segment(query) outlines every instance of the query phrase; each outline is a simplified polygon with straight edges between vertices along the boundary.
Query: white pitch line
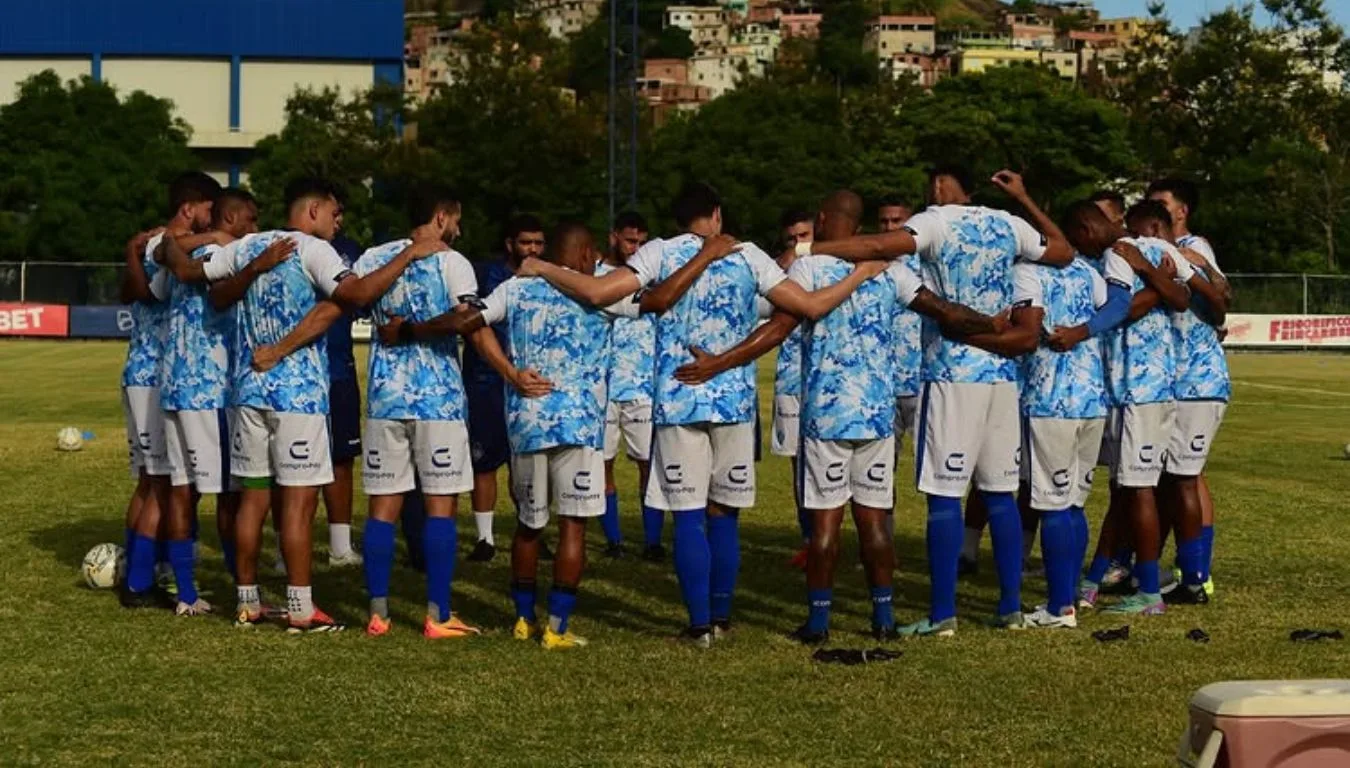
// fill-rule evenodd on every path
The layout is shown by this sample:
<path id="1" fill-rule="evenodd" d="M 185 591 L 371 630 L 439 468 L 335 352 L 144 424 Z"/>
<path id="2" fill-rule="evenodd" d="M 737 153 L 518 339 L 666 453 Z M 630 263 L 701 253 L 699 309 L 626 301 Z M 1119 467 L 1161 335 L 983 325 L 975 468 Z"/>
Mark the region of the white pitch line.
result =
<path id="1" fill-rule="evenodd" d="M 1233 383 L 1258 388 L 1271 390 L 1334 396 L 1341 397 L 1350 397 L 1350 392 L 1342 392 L 1312 388 L 1260 383 L 1240 380 L 1233 380 Z"/>

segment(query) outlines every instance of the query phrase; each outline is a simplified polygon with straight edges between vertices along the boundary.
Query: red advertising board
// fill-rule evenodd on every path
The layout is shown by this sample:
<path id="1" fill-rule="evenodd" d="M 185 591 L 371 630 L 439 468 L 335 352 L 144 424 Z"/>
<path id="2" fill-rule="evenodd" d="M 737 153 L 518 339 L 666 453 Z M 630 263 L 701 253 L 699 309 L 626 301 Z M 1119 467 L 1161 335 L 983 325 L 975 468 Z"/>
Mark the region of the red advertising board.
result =
<path id="1" fill-rule="evenodd" d="M 64 337 L 68 335 L 69 325 L 69 307 L 62 305 L 0 302 L 0 336 L 23 336 Z"/>

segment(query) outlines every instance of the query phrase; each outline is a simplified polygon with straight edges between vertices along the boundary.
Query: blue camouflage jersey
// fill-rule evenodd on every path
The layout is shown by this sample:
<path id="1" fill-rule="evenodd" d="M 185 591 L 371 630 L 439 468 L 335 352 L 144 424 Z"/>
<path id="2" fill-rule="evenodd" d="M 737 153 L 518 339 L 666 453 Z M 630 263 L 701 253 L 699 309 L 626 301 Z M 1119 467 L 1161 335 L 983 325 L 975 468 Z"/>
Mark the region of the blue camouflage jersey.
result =
<path id="1" fill-rule="evenodd" d="M 1003 211 L 967 206 L 936 206 L 912 217 L 904 226 L 918 241 L 925 285 L 940 297 L 989 315 L 995 315 L 1011 306 L 1013 291 L 1013 264 L 1019 257 L 1032 261 L 1039 260 L 1044 251 L 1044 240 L 1029 224 Z M 924 318 L 922 380 L 938 382 L 985 383 L 1015 382 L 1018 366 L 1014 360 L 943 337 L 934 321 Z"/>
<path id="2" fill-rule="evenodd" d="M 753 363 L 721 373 L 699 386 L 680 383 L 674 376 L 675 370 L 693 359 L 688 349 L 693 345 L 712 355 L 731 349 L 753 331 L 758 321 L 757 295 L 766 294 L 787 276 L 768 255 L 752 244 L 743 244 L 739 250 L 711 264 L 674 306 L 656 319 L 655 386 L 653 424 L 661 426 L 707 423 L 717 424 L 748 423 L 755 419 L 756 367 Z M 643 246 L 629 263 L 643 287 L 667 278 L 692 259 L 702 247 L 702 237 L 686 234 L 668 240 L 654 239 Z"/>
<path id="3" fill-rule="evenodd" d="M 1106 383 L 1099 338 L 1090 337 L 1067 352 L 1059 353 L 1043 345 L 1021 359 L 1022 371 L 1021 407 L 1024 416 L 1040 418 L 1079 419 L 1105 418 L 1107 412 Z M 1071 327 L 1086 323 L 1106 300 L 1107 283 L 1094 267 L 1081 256 L 1062 269 L 1025 263 L 1016 265 L 1015 305 L 1043 307 L 1044 311 L 1044 328 L 1048 331 L 1056 327 Z"/>
<path id="4" fill-rule="evenodd" d="M 510 356 L 517 369 L 533 369 L 553 384 L 553 391 L 542 397 L 528 399 L 509 386 L 506 392 L 506 426 L 513 454 L 531 453 L 562 446 L 586 446 L 601 450 L 607 398 L 611 319 L 604 311 L 580 305 L 539 277 L 515 278 L 503 283 L 485 299 L 484 318 L 490 324 L 503 322 L 510 340 Z"/>
<path id="5" fill-rule="evenodd" d="M 1173 380 L 1176 366 L 1175 345 L 1169 311 L 1160 303 L 1138 320 L 1108 332 L 1102 336 L 1107 384 L 1107 394 L 1110 404 L 1115 407 L 1171 401 L 1175 399 Z M 1150 238 L 1125 238 L 1137 247 L 1146 259 L 1155 266 L 1160 265 L 1171 247 L 1163 241 Z M 1131 293 L 1136 295 L 1147 286 L 1145 282 L 1136 272 L 1132 277 Z M 1104 269 L 1103 262 L 1098 262 L 1098 269 Z"/>
<path id="6" fill-rule="evenodd" d="M 897 303 L 894 316 L 893 345 L 895 394 L 896 398 L 917 396 L 920 392 L 920 374 L 922 366 L 922 338 L 923 316 L 901 303 Z M 923 271 L 919 257 L 915 254 L 897 260 L 917 276 Z"/>
<path id="7" fill-rule="evenodd" d="M 329 295 L 350 270 L 329 244 L 315 237 L 292 231 L 267 231 L 233 242 L 207 264 L 207 277 L 214 280 L 233 275 L 259 256 L 276 239 L 291 238 L 297 242 L 297 252 L 270 271 L 258 276 L 236 307 L 237 331 L 234 352 L 233 404 L 264 410 L 308 414 L 328 414 L 329 372 L 324 337 L 284 357 L 274 368 L 261 374 L 250 368 L 253 352 L 256 347 L 275 344 L 298 325 L 323 295 Z"/>
<path id="8" fill-rule="evenodd" d="M 168 303 L 154 298 L 150 301 L 137 301 L 132 304 L 131 313 L 133 324 L 122 379 L 122 387 L 159 387 L 160 362 L 168 331 Z M 147 281 L 153 281 L 162 267 L 151 256 L 163 238 L 162 233 L 150 239 L 145 248 L 143 260 Z"/>
<path id="9" fill-rule="evenodd" d="M 1204 297 L 1192 296 L 1192 307 L 1183 312 L 1170 314 L 1176 354 L 1175 396 L 1177 400 L 1202 400 L 1227 401 L 1231 398 L 1231 381 L 1225 355 L 1215 327 L 1206 322 L 1196 310 L 1208 316 Z M 1196 271 L 1200 279 L 1207 280 L 1203 272 Z"/>
<path id="10" fill-rule="evenodd" d="M 785 339 L 779 349 L 775 366 L 774 389 L 775 396 L 800 396 L 802 392 L 802 363 L 803 337 L 802 325 L 798 324 Z"/>
<path id="11" fill-rule="evenodd" d="M 897 262 L 885 272 L 864 282 L 841 304 L 820 320 L 803 324 L 801 430 L 804 437 L 826 440 L 877 440 L 894 434 L 895 391 L 894 386 L 894 328 L 893 319 L 897 304 L 909 304 L 918 288 L 918 278 Z M 810 292 L 836 284 L 853 272 L 851 263 L 829 256 L 814 255 L 798 259 L 789 270 L 789 277 Z"/>
<path id="12" fill-rule="evenodd" d="M 160 363 L 160 401 L 162 409 L 169 411 L 215 410 L 227 406 L 232 371 L 230 353 L 236 329 L 234 308 L 219 313 L 209 304 L 207 284 L 203 283 L 192 284 L 178 281 L 166 269 L 161 274 L 166 288 L 169 309 L 168 336 Z M 199 247 L 190 256 L 196 260 L 208 260 L 223 249 L 213 244 Z"/>
<path id="13" fill-rule="evenodd" d="M 390 345 L 382 344 L 377 335 L 372 338 L 368 368 L 367 416 L 372 419 L 465 421 L 465 396 L 458 358 L 457 344 L 454 336 Z M 477 288 L 472 267 L 462 255 L 451 249 L 413 262 L 372 307 L 373 320 L 376 325 L 387 323 L 391 317 L 398 316 L 409 322 L 424 322 L 452 310 L 460 303 L 477 300 Z M 365 276 L 386 265 L 413 242 L 409 239 L 401 239 L 369 249 L 358 258 L 352 270 L 358 275 Z"/>
<path id="14" fill-rule="evenodd" d="M 651 402 L 654 388 L 655 318 L 651 315 L 642 315 L 636 318 L 622 317 L 614 318 L 611 340 L 611 355 L 608 382 L 608 395 L 611 402 Z M 597 265 L 595 272 L 597 276 L 613 271 L 615 267 L 602 262 Z"/>

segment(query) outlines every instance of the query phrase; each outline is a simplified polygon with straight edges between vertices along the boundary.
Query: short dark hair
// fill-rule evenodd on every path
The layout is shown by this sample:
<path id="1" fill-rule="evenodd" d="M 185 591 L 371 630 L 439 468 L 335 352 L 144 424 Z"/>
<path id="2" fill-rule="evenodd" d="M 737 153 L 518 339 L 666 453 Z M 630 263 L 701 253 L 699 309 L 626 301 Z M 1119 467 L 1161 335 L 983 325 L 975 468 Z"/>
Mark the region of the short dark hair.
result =
<path id="1" fill-rule="evenodd" d="M 792 208 L 785 211 L 781 214 L 779 223 L 781 228 L 786 228 L 800 222 L 814 223 L 815 216 L 804 209 L 800 208 Z"/>
<path id="2" fill-rule="evenodd" d="M 1169 193 L 1176 199 L 1185 205 L 1192 214 L 1196 212 L 1200 203 L 1198 186 L 1189 180 L 1178 177 L 1167 177 L 1152 182 L 1147 189 L 1147 197 L 1159 193 Z"/>
<path id="3" fill-rule="evenodd" d="M 1061 227 L 1066 233 L 1079 231 L 1086 228 L 1088 219 L 1096 218 L 1107 219 L 1105 215 L 1092 199 L 1078 200 L 1069 205 L 1064 211 L 1060 220 Z"/>
<path id="4" fill-rule="evenodd" d="M 972 193 L 974 186 L 973 175 L 969 168 L 955 163 L 943 163 L 933 165 L 928 169 L 927 174 L 930 181 L 942 176 L 950 177 L 957 181 L 962 190 L 967 193 Z"/>
<path id="5" fill-rule="evenodd" d="M 256 205 L 256 199 L 251 193 L 243 189 L 234 187 L 227 187 L 222 189 L 216 197 L 213 212 L 213 221 L 217 223 L 223 220 L 224 213 L 237 205 Z"/>
<path id="6" fill-rule="evenodd" d="M 639 212 L 628 210 L 620 213 L 615 218 L 612 229 L 615 232 L 619 232 L 625 229 L 633 229 L 643 232 L 648 232 L 649 228 L 645 219 Z"/>
<path id="7" fill-rule="evenodd" d="M 681 189 L 672 203 L 672 215 L 679 227 L 687 227 L 695 220 L 711 216 L 722 204 L 720 196 L 712 186 L 702 182 L 688 182 Z"/>
<path id="8" fill-rule="evenodd" d="M 1126 213 L 1126 222 L 1136 222 L 1154 220 L 1159 222 L 1169 229 L 1173 224 L 1172 218 L 1166 207 L 1160 201 L 1145 199 L 1131 206 Z"/>
<path id="9" fill-rule="evenodd" d="M 545 232 L 544 227 L 540 219 L 533 214 L 523 213 L 514 216 L 509 219 L 504 232 L 505 239 L 515 239 L 521 234 L 527 232 Z"/>
<path id="10" fill-rule="evenodd" d="M 445 187 L 437 185 L 424 185 L 413 188 L 408 195 L 407 210 L 410 225 L 416 227 L 431 221 L 437 213 L 443 210 L 453 212 L 460 211 L 461 203 L 457 194 Z"/>
<path id="11" fill-rule="evenodd" d="M 877 203 L 877 209 L 888 207 L 901 207 L 907 210 L 913 210 L 913 207 L 900 195 L 893 193 L 889 193 L 880 197 Z"/>
<path id="12" fill-rule="evenodd" d="M 1124 196 L 1120 193 L 1113 190 L 1105 189 L 1099 189 L 1089 196 L 1088 201 L 1093 203 L 1102 202 L 1109 202 L 1123 210 L 1126 206 Z"/>
<path id="13" fill-rule="evenodd" d="M 318 198 L 325 199 L 330 197 L 337 201 L 341 202 L 343 194 L 336 184 L 324 178 L 315 176 L 293 178 L 286 186 L 284 192 L 284 205 L 287 210 L 291 209 L 298 201 L 311 198 Z"/>
<path id="14" fill-rule="evenodd" d="M 215 179 L 201 171 L 187 171 L 176 176 L 170 183 L 168 189 L 168 199 L 170 214 L 174 213 L 185 204 L 200 203 L 214 200 L 220 194 L 221 186 Z"/>

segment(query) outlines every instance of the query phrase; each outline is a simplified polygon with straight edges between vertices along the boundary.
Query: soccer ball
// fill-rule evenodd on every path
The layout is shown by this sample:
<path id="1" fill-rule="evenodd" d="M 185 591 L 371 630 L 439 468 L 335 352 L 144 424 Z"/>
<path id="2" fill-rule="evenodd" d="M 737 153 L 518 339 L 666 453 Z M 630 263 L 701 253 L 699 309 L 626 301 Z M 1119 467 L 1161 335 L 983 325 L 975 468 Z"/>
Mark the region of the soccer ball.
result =
<path id="1" fill-rule="evenodd" d="M 83 445 L 83 439 L 81 431 L 72 425 L 59 430 L 57 437 L 57 449 L 63 451 L 77 451 L 82 449 Z"/>
<path id="2" fill-rule="evenodd" d="M 92 548 L 85 556 L 82 567 L 82 572 L 87 585 L 91 588 L 100 589 L 111 588 L 121 581 L 126 569 L 126 558 L 124 548 L 114 543 L 103 543 Z"/>

